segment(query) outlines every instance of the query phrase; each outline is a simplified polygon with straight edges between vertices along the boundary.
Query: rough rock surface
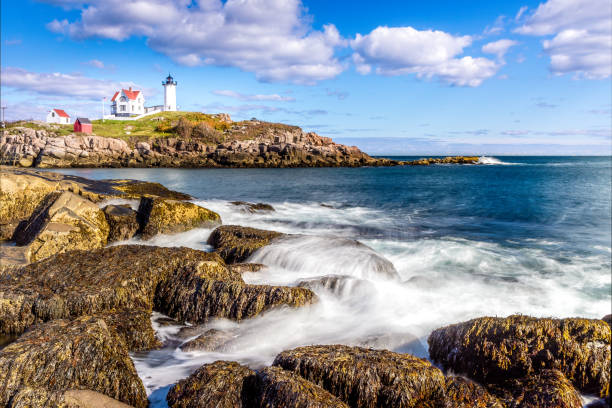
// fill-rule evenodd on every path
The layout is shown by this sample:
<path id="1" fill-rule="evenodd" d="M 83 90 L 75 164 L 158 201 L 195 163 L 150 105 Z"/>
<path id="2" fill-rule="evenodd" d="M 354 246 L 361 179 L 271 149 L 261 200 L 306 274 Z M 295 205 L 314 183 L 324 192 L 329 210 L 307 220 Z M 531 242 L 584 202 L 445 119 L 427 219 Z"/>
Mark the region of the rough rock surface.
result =
<path id="1" fill-rule="evenodd" d="M 296 167 L 361 166 L 368 165 L 387 166 L 399 163 L 393 160 L 372 158 L 355 147 L 336 144 L 329 138 L 319 136 L 314 133 L 307 133 L 296 127 L 271 124 L 267 126 L 257 121 L 233 126 L 226 138 L 233 139 L 221 143 L 207 144 L 200 140 L 187 138 L 160 138 L 138 143 L 133 147 L 123 140 L 93 135 L 72 135 L 53 137 L 45 130 L 36 130 L 25 127 L 17 127 L 6 129 L 0 138 L 0 164 L 27 167 L 33 166 L 42 168 L 61 167 Z M 253 137 L 245 136 L 246 126 Z"/>
<path id="2" fill-rule="evenodd" d="M 234 335 L 229 331 L 214 329 L 209 329 L 194 339 L 186 342 L 180 346 L 181 350 L 186 352 L 193 351 L 215 351 L 220 349 L 225 344 L 233 339 Z"/>
<path id="3" fill-rule="evenodd" d="M 447 378 L 446 383 L 446 408 L 506 408 L 504 404 L 496 397 L 491 394 L 482 386 L 466 378 L 452 376 Z"/>
<path id="4" fill-rule="evenodd" d="M 510 380 L 503 384 L 503 389 L 498 391 L 499 394 L 507 408 L 582 408 L 582 403 L 580 395 L 567 378 L 559 370 L 554 370 L 544 369 L 535 374 L 522 379 Z"/>
<path id="5" fill-rule="evenodd" d="M 258 383 L 260 390 L 260 407 L 265 408 L 281 407 L 304 408 L 349 408 L 347 404 L 324 389 L 306 380 L 293 372 L 284 370 L 278 367 L 267 367 L 257 373 L 258 377 Z"/>
<path id="6" fill-rule="evenodd" d="M 567 319 L 541 319 L 525 316 L 515 315 L 507 318 L 484 317 L 452 325 L 435 330 L 428 339 L 430 355 L 433 360 L 458 373 L 463 373 L 480 382 L 498 384 L 512 378 L 522 378 L 530 376 L 543 369 L 559 369 L 581 392 L 603 396 L 608 395 L 610 380 L 610 346 L 611 338 L 610 327 L 601 320 L 595 320 L 573 318 Z"/>
<path id="7" fill-rule="evenodd" d="M 132 309 L 128 310 L 110 311 L 95 316 L 101 318 L 108 326 L 113 328 L 124 341 L 129 351 L 140 351 L 149 350 L 161 347 L 162 343 L 157 338 L 154 330 L 151 324 L 151 312 L 147 310 L 137 309 Z"/>
<path id="8" fill-rule="evenodd" d="M 0 351 L 0 405 L 7 405 L 13 396 L 23 388 L 41 388 L 53 391 L 61 391 L 76 388 L 83 388 L 99 392 L 110 397 L 137 407 L 146 407 L 148 403 L 144 387 L 136 371 L 122 339 L 100 319 L 89 317 L 83 317 L 72 321 L 58 320 L 36 326 Z"/>
<path id="9" fill-rule="evenodd" d="M 268 244 L 274 239 L 283 236 L 282 233 L 246 227 L 231 225 L 225 225 L 217 228 L 212 232 L 208 240 L 208 244 L 212 245 L 224 260 L 229 264 L 243 262 L 258 249 Z"/>
<path id="10" fill-rule="evenodd" d="M 136 234 L 140 227 L 137 218 L 137 213 L 131 207 L 124 205 L 107 205 L 103 210 L 107 222 L 109 226 L 108 242 L 112 242 L 130 239 Z"/>
<path id="11" fill-rule="evenodd" d="M 58 408 L 130 408 L 131 406 L 94 391 L 86 390 L 51 391 L 47 389 L 26 387 L 21 389 L 11 400 L 9 404 L 9 408 L 30 408 L 35 407 Z"/>
<path id="12" fill-rule="evenodd" d="M 258 272 L 266 268 L 266 266 L 262 264 L 254 263 L 235 263 L 227 266 L 233 271 L 237 273 L 241 274 L 249 272 Z"/>
<path id="13" fill-rule="evenodd" d="M 148 239 L 155 235 L 162 233 L 177 233 L 200 227 L 209 227 L 221 224 L 220 216 L 214 212 L 189 202 L 156 198 L 150 198 L 142 197 L 138 210 L 139 222 L 142 227 L 140 233 L 143 239 Z"/>
<path id="14" fill-rule="evenodd" d="M 248 408 L 256 406 L 256 376 L 254 371 L 235 362 L 219 361 L 202 366 L 186 379 L 180 381 L 169 390 L 167 397 L 168 405 L 172 408 L 195 408 L 204 407 L 227 408 Z"/>
<path id="15" fill-rule="evenodd" d="M 275 211 L 274 207 L 268 204 L 262 203 L 253 203 L 241 201 L 234 201 L 230 203 L 243 209 L 247 212 L 251 213 L 264 212 L 270 212 Z"/>
<path id="16" fill-rule="evenodd" d="M 441 371 L 425 360 L 406 354 L 399 354 L 384 350 L 376 350 L 338 345 L 328 346 L 308 346 L 282 352 L 276 357 L 273 364 L 294 372 L 306 379 L 322 387 L 352 407 L 375 407 L 384 406 L 401 408 L 406 407 L 445 407 L 445 378 Z"/>
<path id="17" fill-rule="evenodd" d="M 14 233 L 15 240 L 19 246 L 29 245 L 27 256 L 30 262 L 34 262 L 60 252 L 78 249 L 90 249 L 99 248 L 106 245 L 109 228 L 105 216 L 96 204 L 71 192 L 57 192 L 48 195 L 41 203 L 26 222 L 21 223 Z"/>
<path id="18" fill-rule="evenodd" d="M 315 301 L 315 295 L 308 289 L 245 284 L 240 275 L 228 269 L 222 259 L 216 254 L 185 248 L 165 248 L 136 245 L 125 245 L 86 251 L 74 251 L 58 255 L 13 271 L 5 271 L 0 277 L 0 334 L 19 334 L 35 322 L 121 310 L 157 310 L 177 319 L 201 323 L 213 317 L 240 319 L 254 316 L 263 311 L 282 305 L 299 306 Z"/>

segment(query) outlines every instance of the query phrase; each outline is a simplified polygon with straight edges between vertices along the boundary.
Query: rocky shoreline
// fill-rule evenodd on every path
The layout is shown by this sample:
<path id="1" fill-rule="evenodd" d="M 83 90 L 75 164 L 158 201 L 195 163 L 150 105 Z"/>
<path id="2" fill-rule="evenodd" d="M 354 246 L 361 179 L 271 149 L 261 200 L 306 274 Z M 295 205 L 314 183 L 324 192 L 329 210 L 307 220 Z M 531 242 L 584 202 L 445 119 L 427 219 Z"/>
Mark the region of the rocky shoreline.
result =
<path id="1" fill-rule="evenodd" d="M 71 134 L 59 137 L 44 129 L 37 130 L 26 127 L 15 127 L 2 130 L 0 141 L 0 164 L 19 167 L 54 168 L 74 168 L 122 167 L 141 168 L 155 167 L 178 168 L 216 168 L 341 167 L 452 164 L 478 164 L 480 158 L 463 156 L 423 159 L 412 161 L 400 161 L 383 158 L 374 158 L 364 153 L 354 146 L 347 146 L 335 143 L 329 138 L 305 132 L 298 128 L 280 129 L 274 128 L 251 139 L 236 139 L 216 144 L 211 144 L 198 139 L 185 139 L 178 137 L 156 138 L 130 143 L 121 139 L 92 135 Z"/>
<path id="2" fill-rule="evenodd" d="M 3 234 L 0 279 L 0 406 L 99 407 L 147 407 L 147 395 L 129 353 L 155 349 L 163 345 L 152 327 L 151 314 L 157 311 L 177 321 L 193 324 L 185 328 L 183 350 L 219 350 L 233 338 L 230 332 L 205 327 L 211 319 L 245 320 L 278 308 L 305 308 L 319 300 L 307 284 L 293 287 L 247 284 L 240 274 L 261 270 L 265 265 L 247 263 L 255 252 L 279 240 L 295 239 L 289 235 L 235 225 L 223 225 L 219 214 L 189 202 L 190 197 L 157 184 L 128 180 L 93 180 L 34 170 L 2 167 L 0 177 L 0 224 Z M 581 408 L 581 393 L 601 397 L 592 407 L 610 406 L 610 315 L 602 319 L 550 319 L 516 315 L 507 317 L 483 317 L 433 330 L 428 340 L 430 361 L 404 353 L 398 353 L 370 346 L 312 345 L 279 352 L 270 367 L 249 368 L 236 362 L 220 361 L 204 365 L 171 387 L 166 400 L 170 407 L 434 407 Z M 137 237 L 145 241 L 159 234 L 186 231 L 198 227 L 215 228 L 208 241 L 215 251 L 207 252 L 181 247 L 166 248 L 147 245 L 107 245 L 112 242 Z M 275 211 L 269 204 L 236 202 L 245 211 Z M 129 199 L 138 205 L 109 204 L 107 200 Z"/>

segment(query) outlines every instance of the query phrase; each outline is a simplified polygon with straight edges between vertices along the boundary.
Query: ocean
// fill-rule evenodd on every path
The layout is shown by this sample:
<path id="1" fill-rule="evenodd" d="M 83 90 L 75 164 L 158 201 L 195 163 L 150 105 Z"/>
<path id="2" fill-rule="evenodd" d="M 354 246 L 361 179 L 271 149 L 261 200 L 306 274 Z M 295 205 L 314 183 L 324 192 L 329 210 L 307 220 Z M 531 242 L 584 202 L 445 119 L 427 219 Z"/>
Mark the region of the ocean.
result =
<path id="1" fill-rule="evenodd" d="M 541 317 L 582 317 L 599 318 L 610 312 L 612 283 L 611 205 L 612 161 L 610 157 L 520 157 L 484 158 L 485 165 L 437 165 L 426 167 L 254 169 L 67 169 L 55 171 L 96 179 L 127 178 L 158 182 L 172 189 L 192 194 L 196 203 L 220 213 L 224 224 L 236 224 L 300 235 L 292 239 L 271 245 L 255 253 L 250 261 L 270 265 L 265 271 L 243 275 L 248 283 L 292 285 L 308 280 L 321 300 L 315 305 L 297 310 L 279 309 L 240 323 L 218 320 L 208 326 L 232 331 L 234 339 L 220 352 L 182 352 L 175 336 L 179 326 L 155 324 L 159 335 L 167 339 L 167 348 L 132 355 L 154 406 L 163 406 L 168 387 L 204 363 L 222 359 L 239 361 L 257 367 L 271 363 L 278 352 L 305 344 L 367 344 L 427 356 L 427 336 L 435 328 L 481 316 L 506 316 L 517 313 Z M 182 234 L 157 236 L 145 244 L 212 250 L 206 243 L 211 230 L 199 228 Z M 230 203 L 235 200 L 270 203 L 277 211 L 251 214 Z"/>

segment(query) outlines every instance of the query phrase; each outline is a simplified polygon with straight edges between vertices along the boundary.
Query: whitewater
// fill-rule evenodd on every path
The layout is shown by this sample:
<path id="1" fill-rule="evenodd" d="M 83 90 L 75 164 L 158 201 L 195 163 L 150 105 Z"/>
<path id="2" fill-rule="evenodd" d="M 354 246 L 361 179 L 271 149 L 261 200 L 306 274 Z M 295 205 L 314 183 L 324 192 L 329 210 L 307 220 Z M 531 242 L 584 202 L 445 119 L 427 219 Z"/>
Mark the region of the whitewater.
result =
<path id="1" fill-rule="evenodd" d="M 282 308 L 239 323 L 220 319 L 208 323 L 198 333 L 214 328 L 230 331 L 232 338 L 219 352 L 182 352 L 179 346 L 188 339 L 176 336 L 182 326 L 168 322 L 159 314 L 153 315 L 154 328 L 167 345 L 161 350 L 132 354 L 153 406 L 164 406 L 168 388 L 203 364 L 217 360 L 234 360 L 256 368 L 271 363 L 278 352 L 306 344 L 347 344 L 389 349 L 428 358 L 427 335 L 439 327 L 481 316 L 506 316 L 517 313 L 540 317 L 601 317 L 609 312 L 611 302 L 610 185 L 610 158 L 518 158 L 484 158 L 488 166 L 436 166 L 428 168 L 189 170 L 163 169 L 81 170 L 64 171 L 91 178 L 133 178 L 159 182 L 170 188 L 194 195 L 195 203 L 219 213 L 224 223 L 278 231 L 291 235 L 257 251 L 248 261 L 267 265 L 263 271 L 242 274 L 247 283 L 310 287 L 320 299 L 316 304 L 298 309 Z M 121 242 L 165 246 L 184 246 L 207 251 L 213 250 L 206 243 L 211 229 L 196 229 L 181 234 L 157 236 L 148 241 L 133 240 Z M 237 200 L 269 203 L 276 209 L 272 212 L 250 213 L 230 202 Z"/>

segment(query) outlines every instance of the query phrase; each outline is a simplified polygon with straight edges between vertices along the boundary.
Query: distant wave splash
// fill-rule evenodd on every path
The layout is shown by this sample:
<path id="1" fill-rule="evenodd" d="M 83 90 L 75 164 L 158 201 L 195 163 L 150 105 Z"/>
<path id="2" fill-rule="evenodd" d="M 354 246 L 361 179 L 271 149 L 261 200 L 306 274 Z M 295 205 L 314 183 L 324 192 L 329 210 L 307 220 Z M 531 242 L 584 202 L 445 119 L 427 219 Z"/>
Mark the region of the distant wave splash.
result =
<path id="1" fill-rule="evenodd" d="M 478 161 L 479 164 L 492 165 L 516 165 L 517 163 L 504 162 L 494 157 L 482 156 L 481 156 Z"/>

